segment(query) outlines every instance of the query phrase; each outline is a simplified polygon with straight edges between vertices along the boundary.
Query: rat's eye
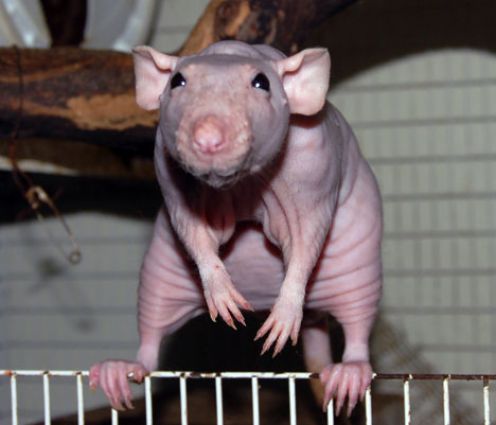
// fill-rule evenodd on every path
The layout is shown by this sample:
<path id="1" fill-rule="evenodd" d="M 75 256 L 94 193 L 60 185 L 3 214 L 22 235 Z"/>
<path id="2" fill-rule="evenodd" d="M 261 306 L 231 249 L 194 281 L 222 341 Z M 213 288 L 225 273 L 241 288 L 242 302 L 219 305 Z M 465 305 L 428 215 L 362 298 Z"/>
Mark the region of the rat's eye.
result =
<path id="1" fill-rule="evenodd" d="M 183 75 L 179 72 L 177 72 L 172 78 L 170 82 L 170 86 L 172 90 L 173 89 L 180 86 L 185 86 L 186 84 L 186 80 Z"/>
<path id="2" fill-rule="evenodd" d="M 260 89 L 264 90 L 268 92 L 270 89 L 270 84 L 268 79 L 266 75 L 262 73 L 258 73 L 254 78 L 251 83 L 254 88 Z"/>

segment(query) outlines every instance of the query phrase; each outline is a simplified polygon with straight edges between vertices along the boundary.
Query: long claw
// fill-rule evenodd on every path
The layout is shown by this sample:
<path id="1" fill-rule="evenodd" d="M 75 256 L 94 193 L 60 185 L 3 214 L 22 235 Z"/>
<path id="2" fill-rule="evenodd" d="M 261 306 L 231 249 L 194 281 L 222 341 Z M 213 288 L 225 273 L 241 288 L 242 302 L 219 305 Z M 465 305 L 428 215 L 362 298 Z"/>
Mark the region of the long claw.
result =
<path id="1" fill-rule="evenodd" d="M 229 311 L 226 305 L 219 305 L 218 308 L 219 313 L 222 318 L 226 324 L 235 330 L 237 330 L 233 320 Z"/>
<path id="2" fill-rule="evenodd" d="M 232 329 L 236 331 L 237 329 L 237 328 L 234 322 L 230 316 L 228 320 L 224 319 L 224 320 L 228 326 L 232 328 Z"/>
<path id="3" fill-rule="evenodd" d="M 273 320 L 270 315 L 269 317 L 258 331 L 254 339 L 254 341 L 255 341 L 265 336 L 272 326 L 273 322 Z"/>
<path id="4" fill-rule="evenodd" d="M 248 310 L 253 312 L 254 310 L 250 303 L 237 291 L 235 290 L 233 291 L 232 291 L 231 295 L 236 304 L 240 305 L 242 309 Z"/>
<path id="5" fill-rule="evenodd" d="M 358 401 L 360 388 L 360 379 L 356 375 L 352 375 L 351 378 L 348 390 L 348 400 L 347 417 L 350 417 L 351 414 L 353 409 Z"/>
<path id="6" fill-rule="evenodd" d="M 372 376 L 372 371 L 369 363 L 365 361 L 358 361 L 354 362 L 346 362 L 328 366 L 321 372 L 320 377 L 322 383 L 325 387 L 324 396 L 324 410 L 331 399 L 335 398 L 335 408 L 336 414 L 339 414 L 344 405 L 346 400 L 348 404 L 347 409 L 347 416 L 351 414 L 359 398 L 363 398 L 366 390 L 370 384 Z"/>
<path id="7" fill-rule="evenodd" d="M 288 331 L 283 330 L 280 334 L 278 338 L 274 349 L 273 358 L 278 354 L 281 352 L 285 345 L 289 336 L 287 332 Z"/>
<path id="8" fill-rule="evenodd" d="M 237 306 L 233 301 L 229 301 L 231 302 L 228 302 L 228 308 L 231 313 L 236 319 L 236 320 L 244 326 L 246 326 L 246 324 L 243 316 L 241 312 Z"/>
<path id="9" fill-rule="evenodd" d="M 120 374 L 122 375 L 118 376 L 120 391 L 125 405 L 127 409 L 133 409 L 134 407 L 131 400 L 131 393 L 127 380 L 127 376 Z"/>
<path id="10" fill-rule="evenodd" d="M 283 349 L 279 347 L 277 343 L 276 346 L 274 348 L 273 355 L 272 353 L 272 358 L 275 358 L 282 350 Z"/>
<path id="11" fill-rule="evenodd" d="M 211 319 L 215 324 L 218 314 L 218 312 L 213 301 L 211 297 L 211 295 L 206 293 L 205 296 L 209 313 Z"/>
<path id="12" fill-rule="evenodd" d="M 330 368 L 325 379 L 321 374 L 321 381 L 325 386 L 325 390 L 324 403 L 323 410 L 325 410 L 330 400 L 334 397 L 336 389 L 338 383 L 338 379 L 342 365 L 338 364 L 331 369 Z"/>
<path id="13" fill-rule="evenodd" d="M 349 379 L 350 378 L 345 375 L 343 381 L 339 384 L 337 388 L 336 405 L 336 414 L 339 415 L 343 406 L 344 406 L 346 397 L 348 393 Z"/>
<path id="14" fill-rule="evenodd" d="M 273 344 L 277 337 L 277 333 L 273 330 L 269 335 L 266 340 L 263 346 L 261 354 L 263 355 L 264 353 L 268 351 Z"/>
<path id="15" fill-rule="evenodd" d="M 109 400 L 111 405 L 115 410 L 124 411 L 124 408 L 121 402 L 121 394 L 116 391 L 114 379 L 110 372 L 106 374 L 107 379 L 102 382 L 102 388 L 105 394 Z"/>
<path id="16" fill-rule="evenodd" d="M 297 345 L 301 322 L 297 322 L 293 327 L 291 334 L 291 337 L 292 345 L 295 346 Z"/>
<path id="17" fill-rule="evenodd" d="M 362 402 L 364 398 L 367 390 L 371 383 L 372 373 L 368 374 L 363 374 L 362 377 L 361 385 L 360 390 L 360 399 Z"/>

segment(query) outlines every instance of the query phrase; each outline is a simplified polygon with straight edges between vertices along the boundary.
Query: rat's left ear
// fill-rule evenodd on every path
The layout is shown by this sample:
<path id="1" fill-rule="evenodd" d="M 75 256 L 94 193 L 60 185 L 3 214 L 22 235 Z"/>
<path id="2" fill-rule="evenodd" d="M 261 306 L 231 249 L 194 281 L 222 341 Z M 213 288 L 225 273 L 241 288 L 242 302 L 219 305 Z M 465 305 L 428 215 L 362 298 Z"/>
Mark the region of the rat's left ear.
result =
<path id="1" fill-rule="evenodd" d="M 276 62 L 276 68 L 281 78 L 285 92 L 288 98 L 291 113 L 307 115 L 313 115 L 320 111 L 324 106 L 329 85 L 331 62 L 327 49 L 321 48 L 306 49 L 288 58 Z"/>
<path id="2" fill-rule="evenodd" d="M 163 91 L 177 62 L 178 58 L 173 56 L 162 53 L 148 46 L 139 46 L 133 49 L 133 53 L 135 76 L 136 100 L 139 106 L 147 110 L 153 110 L 159 108 L 160 104 L 159 97 Z"/>

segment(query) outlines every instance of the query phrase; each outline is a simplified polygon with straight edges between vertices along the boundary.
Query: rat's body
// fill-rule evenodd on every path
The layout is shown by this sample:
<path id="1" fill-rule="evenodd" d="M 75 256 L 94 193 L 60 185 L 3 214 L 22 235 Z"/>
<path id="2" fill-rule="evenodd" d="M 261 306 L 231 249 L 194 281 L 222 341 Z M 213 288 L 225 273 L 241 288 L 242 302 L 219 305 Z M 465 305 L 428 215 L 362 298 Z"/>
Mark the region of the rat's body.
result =
<path id="1" fill-rule="evenodd" d="M 108 361 L 92 367 L 92 384 L 100 383 L 115 407 L 119 407 L 122 399 L 129 405 L 129 393 L 125 377 L 131 371 L 138 380 L 146 371 L 156 369 L 160 340 L 206 309 L 214 320 L 219 314 L 230 326 L 235 327 L 233 317 L 243 324 L 240 308 L 271 312 L 256 337 L 267 336 L 263 351 L 274 345 L 274 354 L 278 353 L 289 338 L 296 343 L 303 318 L 302 337 L 306 363 L 310 370 L 320 372 L 325 388 L 325 401 L 336 395 L 339 408 L 347 397 L 352 408 L 371 380 L 368 347 L 368 339 L 381 291 L 381 266 L 380 249 L 382 222 L 379 192 L 370 168 L 361 155 L 353 132 L 339 112 L 325 100 L 329 70 L 328 54 L 322 49 L 309 49 L 287 59 L 279 52 L 266 46 L 250 46 L 235 42 L 222 42 L 211 46 L 199 55 L 178 60 L 145 47 L 137 50 L 136 63 L 138 103 L 149 110 L 160 105 L 161 115 L 155 151 L 155 164 L 166 207 L 158 215 L 151 245 L 144 259 L 139 290 L 139 325 L 141 344 L 136 362 Z M 304 310 L 329 313 L 342 324 L 345 336 L 345 350 L 342 364 L 332 364 L 326 328 L 321 323 L 303 320 Z"/>

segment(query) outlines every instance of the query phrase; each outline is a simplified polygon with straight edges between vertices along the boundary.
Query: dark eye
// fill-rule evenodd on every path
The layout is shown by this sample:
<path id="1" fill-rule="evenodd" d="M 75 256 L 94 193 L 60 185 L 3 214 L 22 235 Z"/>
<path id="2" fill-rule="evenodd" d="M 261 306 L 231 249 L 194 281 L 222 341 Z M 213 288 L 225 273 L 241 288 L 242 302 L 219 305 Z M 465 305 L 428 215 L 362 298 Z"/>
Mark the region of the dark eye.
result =
<path id="1" fill-rule="evenodd" d="M 172 78 L 170 82 L 170 86 L 172 90 L 173 89 L 180 86 L 185 86 L 186 84 L 186 80 L 183 75 L 179 72 L 177 72 Z"/>
<path id="2" fill-rule="evenodd" d="M 252 81 L 251 85 L 255 88 L 264 90 L 268 92 L 270 89 L 270 84 L 268 79 L 266 75 L 262 73 L 258 73 Z"/>

